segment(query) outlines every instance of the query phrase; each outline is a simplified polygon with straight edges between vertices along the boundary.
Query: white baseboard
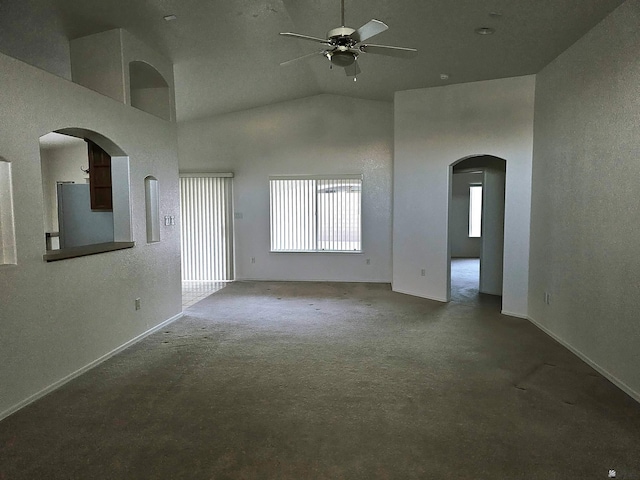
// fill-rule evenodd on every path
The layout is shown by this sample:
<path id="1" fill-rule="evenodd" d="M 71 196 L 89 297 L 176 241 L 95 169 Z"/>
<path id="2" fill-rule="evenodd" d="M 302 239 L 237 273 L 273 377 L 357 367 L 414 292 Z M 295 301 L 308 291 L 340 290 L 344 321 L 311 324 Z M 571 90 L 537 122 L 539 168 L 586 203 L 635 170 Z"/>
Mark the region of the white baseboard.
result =
<path id="1" fill-rule="evenodd" d="M 629 386 L 627 384 L 593 361 L 586 355 L 558 336 L 531 317 L 526 317 L 529 321 L 541 330 L 573 353 L 594 369 L 635 400 L 640 403 L 640 392 L 636 391 Z"/>
<path id="2" fill-rule="evenodd" d="M 260 278 L 242 277 L 238 277 L 233 281 L 242 282 L 280 282 L 293 283 L 297 282 L 304 283 L 359 283 L 384 284 L 391 284 L 390 280 L 378 279 L 365 279 L 367 280 L 359 279 L 270 279 Z"/>
<path id="3" fill-rule="evenodd" d="M 155 332 L 172 323 L 183 316 L 183 311 L 137 336 L 97 359 L 30 396 L 24 400 L 6 410 L 0 413 L 0 421 L 14 413 L 33 402 L 41 398 L 70 381 L 100 364 L 129 347 Z"/>
<path id="4" fill-rule="evenodd" d="M 521 314 L 513 312 L 505 311 L 507 310 L 503 310 L 502 309 L 501 314 L 509 316 L 526 320 L 530 320 L 530 318 L 526 315 Z"/>
<path id="5" fill-rule="evenodd" d="M 405 291 L 400 289 L 393 289 L 392 287 L 392 291 L 403 294 L 412 296 L 440 302 L 444 303 L 448 303 L 450 301 L 449 300 L 441 298 L 435 297 L 430 297 L 419 294 L 418 294 L 414 292 Z"/>

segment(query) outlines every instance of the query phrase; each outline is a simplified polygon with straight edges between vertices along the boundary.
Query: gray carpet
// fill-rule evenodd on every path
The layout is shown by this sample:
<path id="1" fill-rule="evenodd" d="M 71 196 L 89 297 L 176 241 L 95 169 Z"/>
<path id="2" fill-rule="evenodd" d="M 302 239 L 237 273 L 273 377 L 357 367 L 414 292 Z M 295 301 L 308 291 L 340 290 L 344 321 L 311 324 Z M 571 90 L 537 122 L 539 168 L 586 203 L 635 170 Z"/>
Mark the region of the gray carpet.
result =
<path id="1" fill-rule="evenodd" d="M 187 316 L 0 423 L 0 479 L 575 479 L 605 479 L 611 467 L 624 479 L 640 479 L 640 405 L 529 323 L 499 314 L 497 305 L 442 304 L 391 292 L 387 285 L 315 283 L 235 282 L 187 310 Z"/>

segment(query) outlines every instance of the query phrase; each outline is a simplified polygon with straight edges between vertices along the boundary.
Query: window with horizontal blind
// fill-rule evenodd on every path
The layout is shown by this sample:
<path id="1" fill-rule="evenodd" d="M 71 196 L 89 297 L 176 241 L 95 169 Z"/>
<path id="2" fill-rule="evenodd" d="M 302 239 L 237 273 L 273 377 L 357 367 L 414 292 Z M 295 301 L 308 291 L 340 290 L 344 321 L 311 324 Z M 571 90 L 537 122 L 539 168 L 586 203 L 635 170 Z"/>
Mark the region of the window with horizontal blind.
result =
<path id="1" fill-rule="evenodd" d="M 361 209 L 362 175 L 338 175 L 334 176 L 270 176 L 270 212 L 271 252 L 358 252 L 362 251 L 361 238 Z"/>

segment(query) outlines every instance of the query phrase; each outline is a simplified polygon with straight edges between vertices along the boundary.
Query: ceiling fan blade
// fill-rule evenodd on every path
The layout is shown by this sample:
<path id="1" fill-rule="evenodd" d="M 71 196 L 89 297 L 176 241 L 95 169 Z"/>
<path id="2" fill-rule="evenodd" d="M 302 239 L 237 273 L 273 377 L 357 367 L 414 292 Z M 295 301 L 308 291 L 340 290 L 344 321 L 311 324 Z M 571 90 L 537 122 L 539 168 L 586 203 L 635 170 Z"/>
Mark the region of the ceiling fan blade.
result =
<path id="1" fill-rule="evenodd" d="M 417 49 L 412 48 L 400 47 L 389 46 L 383 45 L 367 45 L 360 45 L 359 48 L 362 52 L 367 53 L 377 54 L 390 56 L 402 58 L 413 58 L 417 53 Z"/>
<path id="2" fill-rule="evenodd" d="M 324 51 L 316 51 L 291 60 L 280 63 L 280 66 L 288 66 L 301 60 L 320 54 L 324 54 Z"/>
<path id="3" fill-rule="evenodd" d="M 294 33 L 288 32 L 283 32 L 279 35 L 295 38 L 312 41 L 320 43 L 329 44 L 329 42 L 325 39 Z"/>
<path id="4" fill-rule="evenodd" d="M 350 65 L 344 67 L 346 75 L 349 77 L 354 77 L 359 74 L 361 73 L 361 71 L 357 61 L 355 61 Z"/>
<path id="5" fill-rule="evenodd" d="M 355 32 L 351 35 L 359 42 L 364 41 L 378 34 L 383 32 L 389 28 L 386 24 L 378 20 L 373 19 L 362 26 Z"/>

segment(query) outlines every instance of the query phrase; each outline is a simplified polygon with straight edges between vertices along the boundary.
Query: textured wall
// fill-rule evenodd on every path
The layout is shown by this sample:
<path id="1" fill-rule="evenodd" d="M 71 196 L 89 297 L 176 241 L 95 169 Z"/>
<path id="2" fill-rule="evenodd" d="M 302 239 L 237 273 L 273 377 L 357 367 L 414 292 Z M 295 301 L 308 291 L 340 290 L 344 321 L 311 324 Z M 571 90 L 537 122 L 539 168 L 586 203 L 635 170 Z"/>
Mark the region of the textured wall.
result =
<path id="1" fill-rule="evenodd" d="M 640 28 L 640 1 L 634 0 L 624 4 L 542 71 L 537 78 L 533 180 L 529 315 L 554 335 L 609 373 L 623 387 L 640 399 L 640 358 L 638 354 L 640 331 L 640 257 L 638 253 L 640 214 L 638 195 L 640 136 Z M 551 293 L 550 305 L 544 303 L 544 291 Z"/>
<path id="2" fill-rule="evenodd" d="M 238 279 L 320 280 L 389 282 L 391 278 L 391 225 L 392 105 L 385 102 L 367 101 L 329 95 L 322 95 L 199 121 L 182 123 L 179 127 L 180 169 L 186 171 L 234 171 L 234 209 L 244 217 L 235 221 L 236 275 Z M 269 253 L 269 175 L 290 174 L 337 174 L 342 173 L 363 173 L 363 254 L 329 253 Z M 253 265 L 250 261 L 252 256 L 257 260 Z"/>
<path id="3" fill-rule="evenodd" d="M 57 9 L 53 2 L 45 2 L 38 0 L 5 0 L 0 3 L 0 51 L 5 54 L 21 60 L 63 78 L 71 79 L 71 71 L 69 51 L 69 41 L 65 31 L 65 25 L 60 21 Z"/>
<path id="4" fill-rule="evenodd" d="M 0 132 L 0 157 L 12 161 L 15 221 L 17 248 L 17 265 L 0 265 L 0 418 L 28 398 L 181 311 L 179 231 L 177 227 L 163 227 L 161 243 L 146 245 L 144 197 L 144 177 L 152 175 L 160 180 L 161 214 L 179 215 L 176 137 L 175 126 L 58 77 L 0 54 L 0 110 L 5 121 Z M 45 242 L 43 234 L 44 213 L 39 147 L 39 137 L 51 131 L 72 126 L 97 131 L 112 140 L 130 156 L 131 174 L 131 194 L 135 248 L 50 263 L 44 262 Z M 137 296 L 142 299 L 142 310 L 134 311 L 134 300 Z"/>
<path id="5" fill-rule="evenodd" d="M 521 316 L 527 315 L 529 225 L 531 162 L 533 135 L 533 108 L 535 81 L 534 76 L 527 76 L 443 87 L 397 92 L 395 100 L 394 208 L 393 225 L 393 288 L 401 292 L 446 301 L 448 292 L 447 233 L 449 166 L 460 159 L 476 155 L 492 155 L 507 160 L 505 231 L 503 312 Z M 421 277 L 421 269 L 427 272 Z"/>

